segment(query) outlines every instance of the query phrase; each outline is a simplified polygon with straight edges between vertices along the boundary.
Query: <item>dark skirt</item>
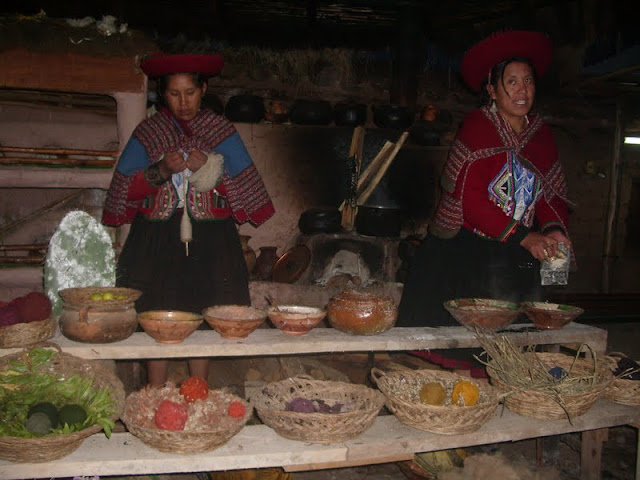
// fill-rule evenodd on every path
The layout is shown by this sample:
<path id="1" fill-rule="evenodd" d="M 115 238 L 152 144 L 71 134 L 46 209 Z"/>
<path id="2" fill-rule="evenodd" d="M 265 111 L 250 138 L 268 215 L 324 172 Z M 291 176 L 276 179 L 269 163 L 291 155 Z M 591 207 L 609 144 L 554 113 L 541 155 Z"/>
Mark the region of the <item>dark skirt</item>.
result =
<path id="1" fill-rule="evenodd" d="M 207 307 L 220 304 L 235 304 L 250 305 L 247 268 L 235 223 L 231 219 L 199 222 L 192 221 L 193 241 L 189 243 L 189 256 L 186 255 L 185 245 L 180 239 L 180 223 L 182 212 L 181 209 L 167 221 L 151 221 L 138 214 L 134 220 L 117 264 L 117 286 L 140 289 L 143 293 L 136 303 L 137 312 L 159 309 L 173 309 L 200 313 Z"/>
<path id="2" fill-rule="evenodd" d="M 541 296 L 540 277 L 539 273 L 540 263 L 526 250 L 514 242 L 502 242 L 484 239 L 463 228 L 454 238 L 445 240 L 429 235 L 424 239 L 413 260 L 403 289 L 396 326 L 401 327 L 442 326 L 460 326 L 443 306 L 444 301 L 460 298 L 492 298 L 516 302 L 539 300 Z M 472 376 L 484 376 L 484 366 L 474 359 L 474 355 L 481 355 L 481 349 L 443 349 L 414 353 L 446 368 L 471 369 Z"/>
<path id="3" fill-rule="evenodd" d="M 529 252 L 514 242 L 502 242 L 484 239 L 465 229 L 461 229 L 457 236 L 451 239 L 442 239 L 429 235 L 424 239 L 413 260 L 404 287 L 399 309 L 397 326 L 442 326 L 459 325 L 443 307 L 443 302 L 451 299 L 464 298 L 491 298 L 516 302 L 539 300 L 541 293 L 539 270 L 540 264 Z"/>

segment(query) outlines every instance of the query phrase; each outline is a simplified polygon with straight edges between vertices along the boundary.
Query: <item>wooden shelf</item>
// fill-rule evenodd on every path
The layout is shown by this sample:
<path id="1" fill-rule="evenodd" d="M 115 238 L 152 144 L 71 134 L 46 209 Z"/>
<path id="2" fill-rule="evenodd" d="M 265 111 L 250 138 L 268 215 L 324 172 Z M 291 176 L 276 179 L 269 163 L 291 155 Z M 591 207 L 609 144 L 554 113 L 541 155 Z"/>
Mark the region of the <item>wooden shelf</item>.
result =
<path id="1" fill-rule="evenodd" d="M 56 168 L 36 167 L 14 166 L 0 166 L 0 188 L 85 188 L 89 189 L 93 188 L 106 190 L 109 186 L 113 173 L 113 168 L 107 168 L 102 169 L 94 168 Z"/>
<path id="2" fill-rule="evenodd" d="M 60 346 L 64 352 L 87 359 L 139 359 L 205 357 L 240 357 L 345 352 L 426 350 L 431 349 L 480 347 L 475 334 L 464 327 L 411 328 L 393 328 L 381 334 L 369 336 L 350 335 L 331 328 L 316 328 L 302 336 L 290 336 L 274 328 L 260 328 L 244 339 L 224 339 L 217 332 L 210 330 L 197 330 L 181 344 L 160 344 L 143 332 L 138 332 L 123 341 L 104 344 L 92 344 L 75 342 L 66 338 L 58 332 L 52 341 Z M 575 344 L 588 343 L 597 353 L 606 351 L 607 330 L 573 322 L 561 330 L 550 331 L 530 331 L 532 324 L 516 324 L 508 328 L 513 332 L 508 335 L 516 345 L 539 344 Z M 5 354 L 17 352 L 22 349 L 2 349 Z"/>
<path id="3" fill-rule="evenodd" d="M 72 477 L 76 475 L 99 476 L 154 474 L 245 469 L 281 466 L 290 471 L 322 469 L 399 461 L 411 459 L 414 453 L 527 439 L 536 437 L 591 430 L 640 422 L 640 409 L 600 400 L 584 415 L 574 418 L 572 424 L 567 420 L 537 420 L 518 415 L 499 406 L 494 417 L 476 432 L 460 435 L 439 435 L 404 426 L 393 416 L 379 416 L 371 427 L 359 436 L 349 441 L 326 445 L 311 444 L 282 438 L 266 425 L 247 426 L 226 444 L 211 452 L 193 455 L 163 453 L 146 446 L 137 438 L 128 433 L 116 433 L 108 440 L 102 433 L 94 435 L 85 440 L 78 450 L 61 459 L 43 463 L 12 463 L 0 460 L 0 478 L 7 479 Z"/>

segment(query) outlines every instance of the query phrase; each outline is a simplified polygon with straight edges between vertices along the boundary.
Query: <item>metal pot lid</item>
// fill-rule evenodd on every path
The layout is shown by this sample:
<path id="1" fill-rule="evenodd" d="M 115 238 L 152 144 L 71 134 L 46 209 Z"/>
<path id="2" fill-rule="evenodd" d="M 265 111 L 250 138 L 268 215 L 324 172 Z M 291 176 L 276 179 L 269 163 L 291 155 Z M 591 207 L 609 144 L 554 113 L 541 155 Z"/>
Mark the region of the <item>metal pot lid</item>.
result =
<path id="1" fill-rule="evenodd" d="M 273 266 L 272 273 L 272 281 L 282 283 L 293 283 L 299 279 L 310 264 L 311 258 L 311 252 L 307 246 L 303 245 L 296 245 L 282 255 Z"/>

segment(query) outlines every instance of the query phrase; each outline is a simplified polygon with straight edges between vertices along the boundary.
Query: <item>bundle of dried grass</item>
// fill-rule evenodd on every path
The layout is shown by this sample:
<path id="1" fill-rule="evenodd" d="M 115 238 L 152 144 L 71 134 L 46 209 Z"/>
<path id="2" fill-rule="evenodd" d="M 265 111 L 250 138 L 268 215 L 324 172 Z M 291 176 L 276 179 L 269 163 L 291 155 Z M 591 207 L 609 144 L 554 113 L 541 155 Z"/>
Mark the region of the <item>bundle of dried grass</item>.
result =
<path id="1" fill-rule="evenodd" d="M 567 416 L 570 422 L 573 417 L 586 413 L 612 379 L 612 374 L 606 365 L 598 362 L 596 353 L 587 345 L 583 345 L 574 356 L 562 354 L 536 352 L 536 346 L 518 347 L 505 335 L 490 335 L 477 331 L 476 335 L 487 356 L 486 359 L 475 357 L 487 367 L 487 372 L 493 384 L 506 391 L 505 406 L 516 413 L 535 418 L 563 418 Z M 585 346 L 590 352 L 590 358 L 584 358 L 579 354 Z"/>

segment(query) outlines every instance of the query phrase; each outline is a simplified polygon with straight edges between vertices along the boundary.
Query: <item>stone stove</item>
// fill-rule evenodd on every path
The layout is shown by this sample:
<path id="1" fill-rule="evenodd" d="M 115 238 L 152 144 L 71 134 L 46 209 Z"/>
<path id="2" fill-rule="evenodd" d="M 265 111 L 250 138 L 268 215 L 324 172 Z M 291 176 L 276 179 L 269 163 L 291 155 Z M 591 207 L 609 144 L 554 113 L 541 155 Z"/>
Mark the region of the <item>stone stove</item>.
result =
<path id="1" fill-rule="evenodd" d="M 296 283 L 329 286 L 359 286 L 366 287 L 396 281 L 396 273 L 400 265 L 398 250 L 399 238 L 365 236 L 354 232 L 350 233 L 321 233 L 310 235 L 299 235 L 293 243 L 305 245 L 309 248 L 312 254 L 310 264 L 301 277 Z"/>

